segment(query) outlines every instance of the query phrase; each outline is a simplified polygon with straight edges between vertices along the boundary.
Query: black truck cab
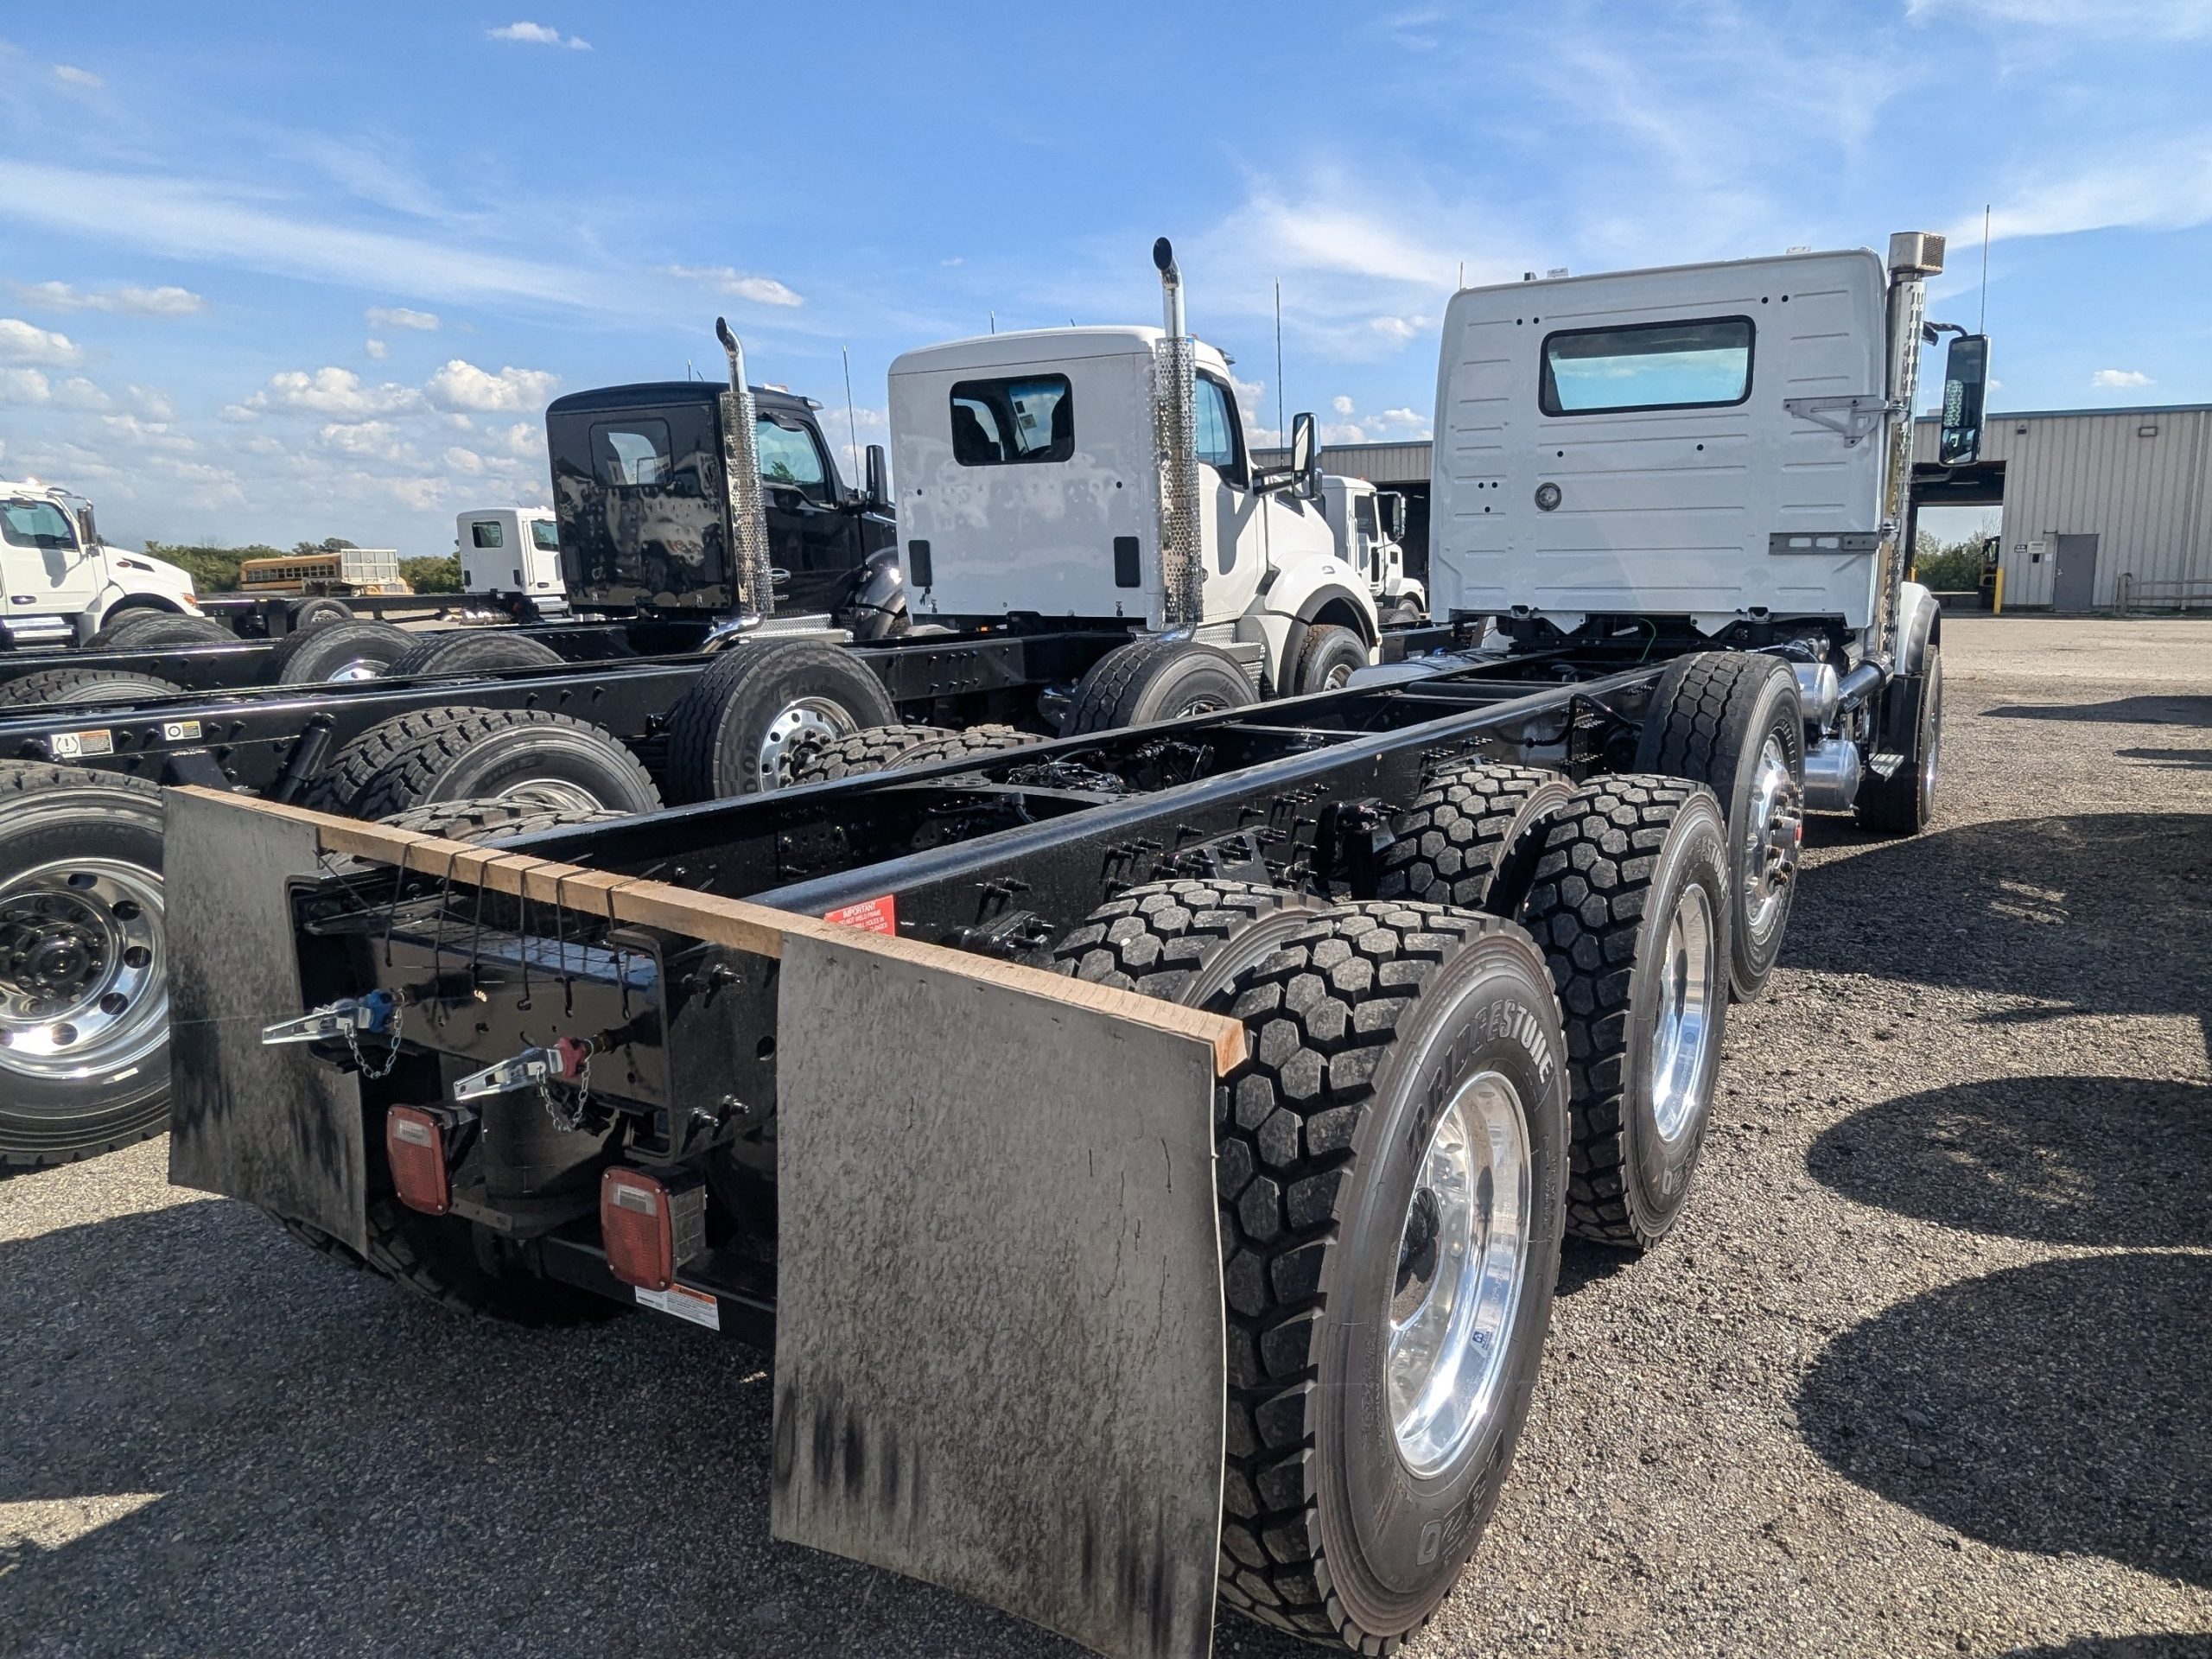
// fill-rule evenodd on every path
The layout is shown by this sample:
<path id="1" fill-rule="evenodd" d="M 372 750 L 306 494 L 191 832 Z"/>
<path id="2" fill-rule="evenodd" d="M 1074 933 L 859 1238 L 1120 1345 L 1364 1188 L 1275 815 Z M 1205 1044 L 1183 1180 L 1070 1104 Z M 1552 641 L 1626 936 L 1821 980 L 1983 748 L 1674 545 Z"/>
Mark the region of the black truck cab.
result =
<path id="1" fill-rule="evenodd" d="M 676 380 L 594 389 L 563 397 L 550 404 L 546 423 L 563 574 L 572 603 L 581 607 L 632 607 L 645 612 L 728 611 L 734 601 L 729 496 L 724 476 L 726 394 L 714 383 Z M 755 386 L 756 433 L 779 612 L 847 613 L 897 583 L 893 529 L 887 504 L 843 483 L 808 397 Z"/>

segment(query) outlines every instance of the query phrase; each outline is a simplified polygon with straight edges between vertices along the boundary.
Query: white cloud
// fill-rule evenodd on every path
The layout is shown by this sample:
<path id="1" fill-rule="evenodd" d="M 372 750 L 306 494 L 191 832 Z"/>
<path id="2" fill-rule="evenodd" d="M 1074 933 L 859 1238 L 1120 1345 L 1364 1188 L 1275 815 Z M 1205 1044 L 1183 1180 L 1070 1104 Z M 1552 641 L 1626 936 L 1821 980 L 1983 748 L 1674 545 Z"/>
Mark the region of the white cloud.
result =
<path id="1" fill-rule="evenodd" d="M 372 359 L 380 361 L 388 358 L 389 347 L 384 340 L 372 337 L 364 341 L 364 351 Z"/>
<path id="2" fill-rule="evenodd" d="M 1332 399 L 1331 406 L 1333 411 L 1339 416 L 1349 416 L 1354 413 L 1356 405 L 1353 399 L 1346 395 L 1338 395 Z"/>
<path id="3" fill-rule="evenodd" d="M 518 22 L 486 30 L 487 38 L 508 42 L 547 45 L 577 50 L 590 50 L 589 43 L 576 36 L 563 36 L 557 29 L 531 22 Z"/>
<path id="4" fill-rule="evenodd" d="M 455 358 L 432 375 L 423 389 L 432 403 L 445 410 L 481 412 L 537 411 L 550 400 L 559 378 L 549 372 L 505 367 L 495 374 Z"/>
<path id="5" fill-rule="evenodd" d="M 224 412 L 232 418 L 234 409 L 249 420 L 257 410 L 279 410 L 320 415 L 347 422 L 365 422 L 379 416 L 420 407 L 421 394 L 413 388 L 389 383 L 375 387 L 365 385 L 353 371 L 333 365 L 310 372 L 289 371 L 273 375 L 265 388 Z"/>
<path id="6" fill-rule="evenodd" d="M 64 407 L 82 410 L 100 411 L 111 409 L 112 399 L 94 383 L 83 376 L 71 376 L 53 388 L 55 401 Z"/>
<path id="7" fill-rule="evenodd" d="M 2204 0 L 2103 0 L 2093 8 L 2076 0 L 1908 0 L 1907 15 L 1916 21 L 1951 15 L 2001 29 L 2031 28 L 2070 32 L 2092 32 L 2106 38 L 2127 36 L 2182 39 L 2212 33 L 2212 4 Z"/>
<path id="8" fill-rule="evenodd" d="M 485 464 L 481 456 L 467 448 L 456 446 L 447 448 L 443 453 L 442 460 L 448 471 L 471 474 L 480 474 L 485 469 Z"/>
<path id="9" fill-rule="evenodd" d="M 2017 184 L 1990 213 L 1992 240 L 2118 228 L 2165 230 L 2190 228 L 2212 220 L 2212 136 L 2200 135 L 2162 144 L 2143 143 L 2065 173 L 2055 173 Z M 1950 232 L 1954 246 L 1968 247 L 1979 240 L 1983 227 L 1980 213 L 1962 217 Z"/>
<path id="10" fill-rule="evenodd" d="M 82 349 L 64 334 L 38 327 L 19 319 L 0 318 L 0 359 L 53 366 L 73 366 L 82 359 Z"/>
<path id="11" fill-rule="evenodd" d="M 412 454 L 394 423 L 381 419 L 359 422 L 334 423 L 324 425 L 316 435 L 320 444 L 327 449 L 353 458 L 407 463 L 412 461 Z"/>
<path id="12" fill-rule="evenodd" d="M 103 78 L 91 72 L 72 65 L 56 64 L 53 72 L 55 79 L 69 88 L 79 91 L 99 91 L 106 85 Z"/>
<path id="13" fill-rule="evenodd" d="M 69 312 L 92 311 L 150 316 L 181 316 L 198 313 L 206 307 L 202 296 L 178 286 L 143 287 L 127 286 L 100 291 L 79 289 L 66 283 L 51 281 L 35 284 L 10 283 L 10 288 L 27 302 L 43 308 Z"/>
<path id="14" fill-rule="evenodd" d="M 372 328 L 411 330 L 427 332 L 436 331 L 441 326 L 441 320 L 435 314 L 402 307 L 372 307 L 365 311 L 365 319 Z"/>
<path id="15" fill-rule="evenodd" d="M 46 376 L 35 368 L 0 368 L 0 404 L 20 406 L 42 404 L 50 400 L 52 388 Z"/>
<path id="16" fill-rule="evenodd" d="M 798 307 L 804 304 L 804 297 L 784 283 L 772 278 L 742 273 L 729 266 L 693 267 L 672 264 L 664 268 L 664 274 L 699 283 L 717 293 L 736 296 L 759 304 L 779 307 Z"/>
<path id="17" fill-rule="evenodd" d="M 2156 384 L 2152 378 L 2139 371 L 2107 368 L 2095 371 L 2091 378 L 2092 388 L 2098 390 L 2127 390 L 2145 388 Z"/>
<path id="18" fill-rule="evenodd" d="M 1324 444 L 1352 444 L 1368 442 L 1366 432 L 1357 423 L 1324 423 L 1320 429 L 1320 438 Z"/>

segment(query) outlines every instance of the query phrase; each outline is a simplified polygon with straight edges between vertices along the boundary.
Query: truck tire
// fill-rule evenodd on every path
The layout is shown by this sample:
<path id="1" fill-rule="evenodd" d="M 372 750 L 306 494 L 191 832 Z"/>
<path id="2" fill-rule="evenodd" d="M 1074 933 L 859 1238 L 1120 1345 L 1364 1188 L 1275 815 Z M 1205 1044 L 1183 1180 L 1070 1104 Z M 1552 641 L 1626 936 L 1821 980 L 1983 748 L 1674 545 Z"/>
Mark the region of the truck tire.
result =
<path id="1" fill-rule="evenodd" d="M 238 642 L 237 635 L 223 623 L 213 618 L 188 616 L 143 607 L 136 607 L 99 628 L 85 644 L 87 650 L 130 649 L 136 651 Z"/>
<path id="2" fill-rule="evenodd" d="M 301 804 L 310 810 L 343 816 L 353 815 L 355 800 L 373 778 L 399 753 L 431 734 L 481 710 L 464 706 L 446 706 L 421 710 L 391 718 L 374 725 L 340 747 L 307 787 Z"/>
<path id="3" fill-rule="evenodd" d="M 400 810 L 379 821 L 391 827 L 468 843 L 496 843 L 549 830 L 613 820 L 625 815 L 602 808 L 548 808 L 526 800 L 471 798 L 436 803 Z"/>
<path id="4" fill-rule="evenodd" d="M 111 609 L 100 626 L 85 641 L 81 648 L 91 652 L 125 648 L 124 644 L 131 635 L 159 620 L 175 618 L 180 613 L 152 605 L 119 605 Z"/>
<path id="5" fill-rule="evenodd" d="M 1798 687 L 1789 664 L 1776 657 L 1707 652 L 1679 658 L 1661 677 L 1639 739 L 1635 771 L 1707 785 L 1721 804 L 1731 833 L 1733 897 L 1730 955 L 1732 994 L 1748 1001 L 1762 992 L 1780 952 L 1794 896 L 1802 838 L 1804 730 Z"/>
<path id="6" fill-rule="evenodd" d="M 1254 704 L 1259 698 L 1243 667 L 1224 651 L 1190 640 L 1141 639 L 1113 649 L 1092 665 L 1080 682 L 1062 723 L 1062 736 L 1077 735 Z"/>
<path id="7" fill-rule="evenodd" d="M 288 613 L 289 630 L 293 632 L 355 620 L 355 612 L 341 600 L 327 594 L 305 599 L 290 607 Z"/>
<path id="8" fill-rule="evenodd" d="M 1385 626 L 1410 626 L 1421 625 L 1427 619 L 1421 603 L 1408 595 L 1402 595 L 1392 601 L 1383 619 Z"/>
<path id="9" fill-rule="evenodd" d="M 1628 773 L 1588 783 L 1545 826 L 1541 855 L 1517 917 L 1543 950 L 1565 1020 L 1573 1122 L 1567 1228 L 1580 1236 L 1639 1250 L 1655 1245 L 1676 1222 L 1704 1139 L 1723 1043 L 1728 1001 L 1728 915 L 1732 896 L 1726 830 L 1716 800 L 1703 786 Z"/>
<path id="10" fill-rule="evenodd" d="M 1446 904 L 1459 909 L 1511 916 L 1525 890 L 1541 839 L 1536 830 L 1573 798 L 1573 786 L 1561 774 L 1541 768 L 1456 760 L 1440 769 L 1412 804 L 1393 822 L 1394 842 L 1385 850 L 1374 897 Z"/>
<path id="11" fill-rule="evenodd" d="M 361 818 L 383 819 L 411 807 L 467 799 L 519 800 L 553 809 L 604 810 L 624 816 L 658 810 L 662 802 L 648 772 L 632 753 L 613 734 L 574 717 L 531 709 L 472 709 L 400 745 L 355 796 L 352 810 Z"/>
<path id="12" fill-rule="evenodd" d="M 454 675 L 500 669 L 559 664 L 564 660 L 558 653 L 535 639 L 504 630 L 453 630 L 416 635 L 409 647 L 386 666 L 383 677 L 396 678 L 423 675 Z"/>
<path id="13" fill-rule="evenodd" d="M 1855 807 L 1860 826 L 1881 833 L 1908 836 L 1920 833 L 1932 821 L 1940 771 L 1942 707 L 1942 660 L 1940 645 L 1928 645 L 1921 673 L 1900 677 L 1890 687 L 1885 729 L 1910 733 L 1910 746 L 1893 773 L 1885 778 L 1870 768 L 1862 780 Z"/>
<path id="14" fill-rule="evenodd" d="M 1370 652 L 1363 639 L 1353 630 L 1336 625 L 1320 624 L 1308 627 L 1301 641 L 1291 680 L 1294 696 L 1342 689 L 1357 671 L 1370 665 Z"/>
<path id="15" fill-rule="evenodd" d="M 696 678 L 672 708 L 668 717 L 668 778 L 672 801 L 688 803 L 762 792 L 788 786 L 807 753 L 868 728 L 891 726 L 898 715 L 880 683 L 863 662 L 846 649 L 816 640 L 752 640 L 733 646 Z"/>
<path id="16" fill-rule="evenodd" d="M 1220 1598 L 1263 1624 L 1360 1653 L 1389 1653 L 1431 1619 L 1461 1573 L 1498 1497 L 1534 1390 L 1560 1255 L 1567 1167 L 1565 1039 L 1541 954 L 1513 922 L 1428 906 L 1369 902 L 1319 909 L 1283 906 L 1283 894 L 1227 884 L 1173 881 L 1126 893 L 1058 947 L 1063 968 L 1243 1019 L 1252 1057 L 1218 1086 L 1216 1133 L 1228 1358 Z M 1395 1370 L 1389 1351 L 1399 1328 L 1456 1308 L 1475 1310 L 1468 1330 L 1444 1322 L 1433 1348 L 1414 1339 Z M 1488 1364 L 1439 1367 L 1439 1349 L 1458 1359 L 1481 1332 Z M 1465 1263 L 1448 1304 L 1438 1294 L 1455 1263 Z"/>
<path id="17" fill-rule="evenodd" d="M 122 671 L 79 667 L 58 667 L 35 671 L 0 683 L 0 706 L 128 704 L 147 698 L 180 695 L 181 687 L 154 676 Z"/>
<path id="18" fill-rule="evenodd" d="M 415 637 L 391 624 L 359 620 L 327 624 L 285 636 L 270 649 L 268 673 L 271 683 L 283 684 L 308 684 L 353 681 L 378 677 L 413 645 Z"/>
<path id="19" fill-rule="evenodd" d="M 793 764 L 791 779 L 793 785 L 819 782 L 880 771 L 894 763 L 906 750 L 924 742 L 957 734 L 950 728 L 924 724 L 894 723 L 865 729 L 809 751 Z"/>
<path id="20" fill-rule="evenodd" d="M 985 723 L 927 739 L 900 752 L 890 764 L 891 769 L 902 769 L 955 759 L 964 759 L 1037 745 L 1046 741 L 1042 737 L 1002 723 Z"/>
<path id="21" fill-rule="evenodd" d="M 162 927 L 162 809 L 159 789 L 143 779 L 60 766 L 0 761 L 0 1165 L 50 1165 L 90 1156 L 158 1134 L 166 1123 L 169 1095 L 167 955 Z"/>

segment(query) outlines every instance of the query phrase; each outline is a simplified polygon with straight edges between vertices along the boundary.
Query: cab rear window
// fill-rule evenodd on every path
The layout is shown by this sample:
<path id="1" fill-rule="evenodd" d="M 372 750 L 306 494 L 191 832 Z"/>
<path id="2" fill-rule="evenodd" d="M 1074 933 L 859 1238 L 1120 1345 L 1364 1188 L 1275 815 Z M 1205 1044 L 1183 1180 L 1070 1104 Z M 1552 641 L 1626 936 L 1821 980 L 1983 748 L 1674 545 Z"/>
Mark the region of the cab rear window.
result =
<path id="1" fill-rule="evenodd" d="M 1555 332 L 1543 340 L 1540 402 L 1544 414 L 1554 416 L 1728 406 L 1743 403 L 1751 393 L 1754 327 L 1750 318 L 1737 316 Z"/>
<path id="2" fill-rule="evenodd" d="M 1068 461 L 1074 454 L 1074 422 L 1071 384 L 1065 375 L 1039 376 L 957 382 L 950 390 L 950 420 L 955 460 L 968 467 Z"/>

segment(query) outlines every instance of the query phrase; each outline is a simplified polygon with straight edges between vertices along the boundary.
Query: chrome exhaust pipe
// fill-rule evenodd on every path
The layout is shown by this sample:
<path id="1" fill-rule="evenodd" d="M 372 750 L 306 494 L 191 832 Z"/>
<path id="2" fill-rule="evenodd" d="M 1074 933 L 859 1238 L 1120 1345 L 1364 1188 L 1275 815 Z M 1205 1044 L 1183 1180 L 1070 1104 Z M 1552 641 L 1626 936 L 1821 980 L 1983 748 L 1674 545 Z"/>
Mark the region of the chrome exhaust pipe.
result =
<path id="1" fill-rule="evenodd" d="M 1203 619 L 1204 559 L 1198 468 L 1195 456 L 1194 345 L 1187 333 L 1182 283 L 1169 240 L 1163 237 L 1156 240 L 1153 255 L 1162 284 L 1165 338 L 1159 343 L 1155 360 L 1155 417 L 1160 468 L 1159 560 L 1164 625 L 1168 632 L 1194 628 Z"/>
<path id="2" fill-rule="evenodd" d="M 1862 662 L 1842 677 L 1838 687 L 1836 708 L 1839 713 L 1853 709 L 1882 687 L 1888 678 L 1887 671 L 1878 662 L 1870 660 Z"/>
<path id="3" fill-rule="evenodd" d="M 757 448 L 757 409 L 747 378 L 742 346 L 723 318 L 717 317 L 715 329 L 728 359 L 730 386 L 721 397 L 724 437 L 723 461 L 730 529 L 734 544 L 730 550 L 735 600 L 734 622 L 739 630 L 749 629 L 773 613 L 773 580 Z"/>

